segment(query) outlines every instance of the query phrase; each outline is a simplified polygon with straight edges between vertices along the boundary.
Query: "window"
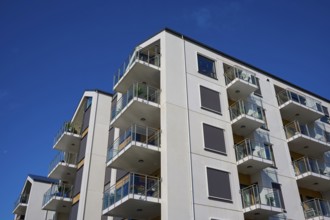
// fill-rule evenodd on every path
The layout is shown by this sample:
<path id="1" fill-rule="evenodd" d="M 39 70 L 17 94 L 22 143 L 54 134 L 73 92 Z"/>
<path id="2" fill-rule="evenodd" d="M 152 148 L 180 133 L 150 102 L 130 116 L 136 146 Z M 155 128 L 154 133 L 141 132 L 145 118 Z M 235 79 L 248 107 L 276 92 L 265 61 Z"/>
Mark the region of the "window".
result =
<path id="1" fill-rule="evenodd" d="M 267 119 L 266 116 L 265 109 L 261 108 L 263 109 L 261 109 L 263 117 L 265 123 L 260 127 L 265 130 L 269 130 L 268 127 Z"/>
<path id="2" fill-rule="evenodd" d="M 323 106 L 322 107 L 324 114 L 323 118 L 322 116 L 320 120 L 325 123 L 330 124 L 330 120 L 329 113 L 327 107 Z"/>
<path id="3" fill-rule="evenodd" d="M 219 92 L 218 92 L 202 86 L 200 86 L 201 104 L 202 108 L 213 112 L 221 114 L 220 96 Z"/>
<path id="4" fill-rule="evenodd" d="M 280 207 L 283 209 L 285 209 L 284 201 L 281 188 L 281 184 L 273 182 L 272 183 L 272 187 L 277 193 L 278 191 L 278 194 L 274 193 L 275 200 L 276 204 L 280 204 Z"/>
<path id="5" fill-rule="evenodd" d="M 262 95 L 260 87 L 259 78 L 256 77 L 256 84 L 258 87 L 258 89 L 253 93 L 256 95 L 262 97 Z"/>
<path id="6" fill-rule="evenodd" d="M 198 72 L 202 74 L 216 79 L 215 61 L 198 54 Z"/>
<path id="7" fill-rule="evenodd" d="M 226 154 L 225 140 L 224 137 L 224 130 L 220 128 L 215 127 L 207 124 L 203 124 L 204 142 L 204 146 L 206 150 L 208 150 L 219 153 L 224 154 Z"/>
<path id="8" fill-rule="evenodd" d="M 222 201 L 227 202 L 232 202 L 231 192 L 230 185 L 229 177 L 229 173 L 224 171 L 218 170 L 211 168 L 207 168 L 208 191 L 209 195 L 209 199 L 213 199 Z"/>

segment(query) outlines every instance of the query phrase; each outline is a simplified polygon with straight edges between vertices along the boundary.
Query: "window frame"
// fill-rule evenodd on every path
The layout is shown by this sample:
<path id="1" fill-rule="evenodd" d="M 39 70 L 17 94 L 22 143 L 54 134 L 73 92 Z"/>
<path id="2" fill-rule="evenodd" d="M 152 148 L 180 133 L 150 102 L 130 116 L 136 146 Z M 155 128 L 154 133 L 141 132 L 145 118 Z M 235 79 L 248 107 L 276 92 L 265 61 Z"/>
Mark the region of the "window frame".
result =
<path id="1" fill-rule="evenodd" d="M 197 72 L 200 74 L 216 80 L 218 80 L 216 66 L 216 60 L 209 57 L 201 54 L 202 53 L 197 53 Z M 212 62 L 213 64 L 213 68 L 211 73 L 208 73 L 201 71 L 199 63 L 199 57 L 204 58 L 206 60 L 208 60 Z"/>
<path id="2" fill-rule="evenodd" d="M 200 108 L 207 111 L 220 115 L 222 115 L 221 100 L 221 93 L 215 90 L 214 90 L 202 85 L 199 85 L 200 102 Z M 218 94 L 219 100 L 219 105 L 220 111 L 214 110 L 210 108 L 206 107 L 202 105 L 202 90 L 201 88 L 203 87 L 205 89 L 209 90 L 213 92 L 216 92 Z"/>
<path id="3" fill-rule="evenodd" d="M 225 170 L 221 170 L 217 168 L 210 166 L 205 166 L 206 176 L 205 174 L 206 180 L 207 194 L 207 198 L 210 200 L 221 201 L 219 202 L 233 203 L 233 197 L 231 183 L 230 176 L 231 172 Z M 223 198 L 215 196 L 210 195 L 209 185 L 208 170 L 209 169 L 210 169 L 222 172 L 228 174 L 228 178 L 230 191 L 230 195 L 231 199 Z"/>
<path id="4" fill-rule="evenodd" d="M 257 90 L 253 92 L 254 95 L 262 98 L 262 96 L 263 98 L 261 89 L 260 84 L 260 80 L 257 76 L 256 78 L 255 76 L 256 84 L 258 88 Z M 258 92 L 259 91 L 261 92 Z"/>
<path id="5" fill-rule="evenodd" d="M 228 156 L 227 151 L 223 152 L 223 151 L 216 150 L 208 147 L 205 145 L 205 141 L 204 126 L 205 125 L 218 129 L 222 130 L 223 132 L 223 137 L 225 146 L 225 150 L 227 150 L 226 146 L 225 129 L 218 127 L 215 126 L 204 122 L 202 122 L 202 131 L 203 143 L 203 147 L 205 151 L 207 151 L 219 154 L 224 156 Z"/>

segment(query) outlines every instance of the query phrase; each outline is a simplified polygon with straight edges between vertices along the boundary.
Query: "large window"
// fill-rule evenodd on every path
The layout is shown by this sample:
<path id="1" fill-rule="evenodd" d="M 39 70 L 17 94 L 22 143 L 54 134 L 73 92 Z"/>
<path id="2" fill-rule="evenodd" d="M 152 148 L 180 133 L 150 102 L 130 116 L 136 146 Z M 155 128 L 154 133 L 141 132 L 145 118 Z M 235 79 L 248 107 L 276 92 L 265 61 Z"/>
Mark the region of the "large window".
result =
<path id="1" fill-rule="evenodd" d="M 202 86 L 200 86 L 201 103 L 201 107 L 206 110 L 208 110 L 217 113 L 221 113 L 220 96 L 219 92 L 218 92 Z"/>
<path id="2" fill-rule="evenodd" d="M 216 76 L 215 61 L 198 54 L 198 72 L 202 74 L 216 79 L 217 78 Z"/>
<path id="3" fill-rule="evenodd" d="M 256 95 L 262 97 L 262 93 L 261 92 L 259 78 L 256 77 L 256 83 L 258 87 L 258 89 L 253 93 Z"/>
<path id="4" fill-rule="evenodd" d="M 207 124 L 203 124 L 204 142 L 204 146 L 206 150 L 210 150 L 210 151 L 219 153 L 224 154 L 226 154 L 225 140 L 224 137 L 224 130 L 220 128 L 215 127 Z"/>
<path id="5" fill-rule="evenodd" d="M 232 202 L 231 192 L 229 176 L 229 173 L 227 172 L 211 168 L 207 168 L 207 174 L 209 199 L 213 199 L 222 201 L 227 202 Z"/>

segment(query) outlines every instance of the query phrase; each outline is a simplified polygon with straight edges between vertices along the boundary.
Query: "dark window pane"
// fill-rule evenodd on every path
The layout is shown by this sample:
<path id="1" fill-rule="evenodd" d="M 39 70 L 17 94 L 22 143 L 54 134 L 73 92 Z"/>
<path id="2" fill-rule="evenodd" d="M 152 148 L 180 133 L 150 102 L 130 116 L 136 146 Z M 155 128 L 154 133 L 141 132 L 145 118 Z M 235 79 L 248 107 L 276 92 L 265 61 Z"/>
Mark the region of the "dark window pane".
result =
<path id="1" fill-rule="evenodd" d="M 110 182 L 111 176 L 111 169 L 112 171 L 111 167 L 107 166 L 105 172 L 105 178 L 104 185 L 108 184 Z"/>
<path id="2" fill-rule="evenodd" d="M 280 193 L 276 194 L 275 192 L 275 198 L 274 198 L 278 205 L 280 203 L 282 208 L 285 209 L 285 206 L 283 197 L 281 189 L 281 185 L 277 183 L 272 182 L 272 188 L 278 191 Z"/>
<path id="3" fill-rule="evenodd" d="M 259 78 L 256 77 L 256 83 L 258 87 L 258 89 L 253 93 L 258 96 L 262 96 L 262 95 L 260 87 Z"/>
<path id="4" fill-rule="evenodd" d="M 205 148 L 209 150 L 218 152 L 222 153 L 226 153 L 226 149 L 224 135 L 224 131 L 223 129 L 212 126 L 205 124 L 203 124 L 204 140 L 204 144 Z"/>
<path id="5" fill-rule="evenodd" d="M 215 61 L 207 58 L 203 56 L 199 55 L 198 56 L 198 69 L 199 73 L 206 75 L 213 78 L 216 78 L 215 63 Z"/>
<path id="6" fill-rule="evenodd" d="M 88 129 L 89 123 L 91 108 L 89 107 L 85 112 L 84 114 L 82 127 L 81 132 L 82 133 L 84 132 L 87 127 Z"/>
<path id="7" fill-rule="evenodd" d="M 83 139 L 81 140 L 79 149 L 78 158 L 78 162 L 80 162 L 85 156 L 86 147 L 87 141 L 87 136 L 89 135 L 85 135 Z"/>
<path id="8" fill-rule="evenodd" d="M 128 172 L 123 170 L 117 169 L 116 180 L 117 182 L 119 180 L 127 174 L 128 174 Z"/>
<path id="9" fill-rule="evenodd" d="M 200 86 L 201 104 L 202 108 L 213 111 L 219 113 L 221 113 L 220 97 L 219 92 L 218 92 L 202 86 Z"/>
<path id="10" fill-rule="evenodd" d="M 230 182 L 229 177 L 229 173 L 211 168 L 207 168 L 208 189 L 209 193 L 209 198 L 213 199 L 217 199 L 230 201 L 232 200 L 231 193 Z"/>
<path id="11" fill-rule="evenodd" d="M 80 193 L 81 184 L 83 171 L 83 167 L 82 167 L 77 171 L 75 180 L 73 190 L 73 196 L 75 196 L 79 193 Z"/>
<path id="12" fill-rule="evenodd" d="M 79 205 L 79 202 L 78 202 L 74 204 L 71 209 L 70 213 L 69 220 L 76 220 L 77 218 L 78 209 Z"/>
<path id="13" fill-rule="evenodd" d="M 322 107 L 323 111 L 326 116 L 329 116 L 329 112 L 327 107 L 323 106 Z"/>

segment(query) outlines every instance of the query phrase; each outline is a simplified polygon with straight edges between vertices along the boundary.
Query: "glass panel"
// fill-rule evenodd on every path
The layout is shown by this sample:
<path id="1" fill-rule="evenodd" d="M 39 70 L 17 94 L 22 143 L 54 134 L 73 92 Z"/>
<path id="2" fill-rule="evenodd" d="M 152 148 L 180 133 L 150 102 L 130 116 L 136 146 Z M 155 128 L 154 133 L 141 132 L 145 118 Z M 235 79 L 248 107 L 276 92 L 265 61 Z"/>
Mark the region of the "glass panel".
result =
<path id="1" fill-rule="evenodd" d="M 229 107 L 231 119 L 232 120 L 236 118 L 241 115 L 245 114 L 249 116 L 251 116 L 257 119 L 264 120 L 263 111 L 262 107 L 250 102 L 239 100 Z"/>
<path id="2" fill-rule="evenodd" d="M 215 63 L 215 61 L 207 58 L 201 55 L 198 55 L 198 69 L 199 73 L 201 73 L 210 77 L 215 78 L 216 78 Z"/>
<path id="3" fill-rule="evenodd" d="M 252 156 L 260 158 L 269 160 L 273 160 L 273 154 L 272 156 L 271 146 L 269 145 L 254 141 L 255 140 L 246 139 L 245 140 L 235 145 L 236 157 L 237 161 L 238 160 L 242 159 L 248 156 Z"/>

